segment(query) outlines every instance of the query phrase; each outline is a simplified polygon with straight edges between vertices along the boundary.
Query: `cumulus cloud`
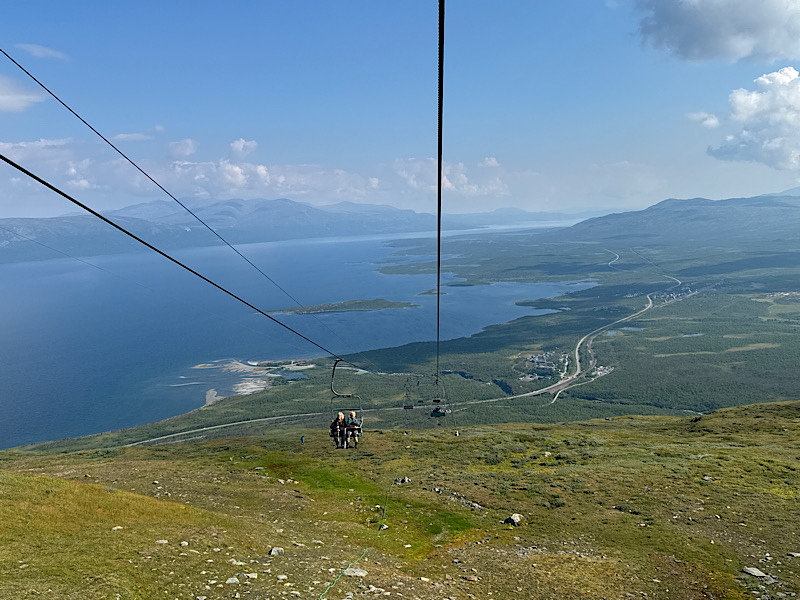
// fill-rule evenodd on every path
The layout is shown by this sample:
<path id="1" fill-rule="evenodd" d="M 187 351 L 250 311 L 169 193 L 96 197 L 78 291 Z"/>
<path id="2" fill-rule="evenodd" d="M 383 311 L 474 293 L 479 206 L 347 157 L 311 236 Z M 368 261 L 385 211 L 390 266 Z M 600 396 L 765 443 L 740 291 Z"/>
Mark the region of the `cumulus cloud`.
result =
<path id="1" fill-rule="evenodd" d="M 739 125 L 739 130 L 727 136 L 721 145 L 715 148 L 709 148 L 709 154 L 719 159 L 751 161 L 762 163 L 777 169 L 800 170 L 800 74 L 792 67 L 785 67 L 778 71 L 760 76 L 755 80 L 756 90 L 736 89 L 729 96 L 732 121 Z"/>
<path id="2" fill-rule="evenodd" d="M 508 187 L 499 177 L 481 178 L 471 178 L 464 163 L 444 163 L 442 171 L 442 189 L 447 191 L 466 196 L 491 195 L 504 195 L 508 193 Z M 396 159 L 393 164 L 395 173 L 413 190 L 428 191 L 437 191 L 437 162 L 435 158 L 418 159 Z"/>
<path id="3" fill-rule="evenodd" d="M 163 161 L 144 158 L 136 162 L 174 196 L 216 200 L 232 198 L 266 198 L 282 196 L 316 202 L 329 202 L 333 200 L 381 201 L 387 192 L 382 179 L 320 165 L 268 165 L 225 157 L 216 160 L 200 161 L 189 157 Z M 78 195 L 80 199 L 101 210 L 158 198 L 161 193 L 146 178 L 113 152 L 98 147 L 94 140 L 45 139 L 36 141 L 0 142 L 0 152 L 19 162 L 54 184 Z M 37 213 L 32 203 L 29 208 L 18 207 L 20 197 L 36 197 L 36 206 L 46 206 L 49 212 L 64 211 L 60 202 L 54 208 L 47 204 L 50 194 L 36 185 L 11 173 L 4 176 L 0 172 L 0 207 L 6 214 Z M 183 152 L 194 151 L 193 140 L 182 140 L 173 147 Z"/>
<path id="4" fill-rule="evenodd" d="M 14 80 L 10 78 L 0 75 L 0 112 L 20 112 L 25 110 L 34 104 L 44 100 L 44 96 L 38 93 L 27 90 Z"/>
<path id="5" fill-rule="evenodd" d="M 654 48 L 668 51 L 683 59 L 698 61 L 722 58 L 734 61 L 749 57 L 771 60 L 800 58 L 800 2 L 791 0 L 636 0 L 637 9 L 643 14 L 639 26 L 640 33 L 645 44 Z"/>
<path id="6" fill-rule="evenodd" d="M 240 156 L 244 156 L 252 152 L 257 149 L 258 145 L 256 141 L 248 141 L 240 138 L 230 143 L 231 150 L 234 155 Z"/>
<path id="7" fill-rule="evenodd" d="M 144 133 L 122 133 L 116 135 L 111 138 L 115 141 L 148 141 L 153 139 L 152 135 Z"/>
<path id="8" fill-rule="evenodd" d="M 483 161 L 478 166 L 494 168 L 501 166 L 495 157 L 485 157 Z"/>
<path id="9" fill-rule="evenodd" d="M 710 129 L 717 128 L 720 124 L 719 120 L 717 116 L 713 114 L 704 112 L 694 112 L 687 115 L 690 120 L 698 122 L 704 127 Z"/>
<path id="10" fill-rule="evenodd" d="M 177 159 L 165 168 L 156 169 L 153 176 L 173 193 L 201 198 L 248 198 L 284 196 L 295 198 L 314 198 L 325 199 L 336 198 L 350 200 L 364 199 L 378 192 L 380 182 L 378 178 L 366 177 L 340 169 L 332 169 L 317 165 L 265 165 L 243 161 L 237 162 L 226 159 L 198 162 Z"/>
<path id="11" fill-rule="evenodd" d="M 35 58 L 40 58 L 64 60 L 68 59 L 67 55 L 51 48 L 36 44 L 17 44 L 16 47 L 25 51 Z"/>
<path id="12" fill-rule="evenodd" d="M 48 176 L 55 172 L 63 172 L 66 164 L 72 157 L 72 153 L 70 149 L 71 139 L 42 139 L 35 141 L 11 142 L 0 142 L 0 152 L 17 162 L 30 169 L 44 170 L 43 175 Z"/>
<path id="13" fill-rule="evenodd" d="M 197 148 L 196 142 L 189 138 L 169 143 L 170 151 L 175 158 L 186 158 L 192 155 L 196 152 Z"/>

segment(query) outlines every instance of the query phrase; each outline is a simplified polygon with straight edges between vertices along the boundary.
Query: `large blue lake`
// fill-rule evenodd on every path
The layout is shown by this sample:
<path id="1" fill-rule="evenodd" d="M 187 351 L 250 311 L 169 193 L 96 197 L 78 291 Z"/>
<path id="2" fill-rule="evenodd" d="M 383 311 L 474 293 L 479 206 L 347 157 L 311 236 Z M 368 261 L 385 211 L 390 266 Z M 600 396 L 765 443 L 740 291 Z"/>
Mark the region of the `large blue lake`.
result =
<path id="1" fill-rule="evenodd" d="M 323 352 L 153 253 L 90 257 L 85 262 L 67 258 L 0 266 L 0 448 L 121 428 L 169 417 L 202 406 L 210 389 L 229 396 L 242 375 L 217 368 L 196 369 L 199 364 L 319 357 Z M 407 262 L 407 257 L 395 257 L 385 237 L 287 241 L 239 246 L 239 250 L 304 305 L 372 298 L 411 302 L 420 306 L 396 310 L 299 315 L 275 314 L 277 318 L 338 354 L 435 339 L 435 296 L 419 294 L 436 286 L 431 275 L 384 275 L 377 270 L 388 262 Z M 471 335 L 490 325 L 538 312 L 515 304 L 517 300 L 550 297 L 592 285 L 585 282 L 528 284 L 500 283 L 489 286 L 447 287 L 442 300 L 442 340 Z M 276 310 L 296 304 L 227 248 L 213 247 L 175 253 L 186 263 L 264 310 Z"/>

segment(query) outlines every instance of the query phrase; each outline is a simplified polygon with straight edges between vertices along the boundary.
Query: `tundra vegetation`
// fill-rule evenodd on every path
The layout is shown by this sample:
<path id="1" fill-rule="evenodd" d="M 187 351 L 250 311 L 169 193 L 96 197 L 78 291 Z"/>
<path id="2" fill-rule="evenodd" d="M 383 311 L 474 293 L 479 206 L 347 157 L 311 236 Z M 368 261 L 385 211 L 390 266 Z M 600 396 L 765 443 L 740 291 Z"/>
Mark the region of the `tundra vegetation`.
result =
<path id="1" fill-rule="evenodd" d="M 593 280 L 597 285 L 553 299 L 520 299 L 521 305 L 550 310 L 441 344 L 441 379 L 435 383 L 435 346 L 424 342 L 346 357 L 364 369 L 338 368 L 336 389 L 353 397 L 331 399 L 329 359 L 311 361 L 304 380 L 279 381 L 263 392 L 225 399 L 185 415 L 136 428 L 0 452 L 0 597 L 50 594 L 62 598 L 257 598 L 310 597 L 355 595 L 412 598 L 628 598 L 790 598 L 799 592 L 798 483 L 800 405 L 795 368 L 800 347 L 800 257 L 787 236 L 755 241 L 663 239 L 651 245 L 624 235 L 582 239 L 556 231 L 447 238 L 444 267 L 459 285 L 488 285 L 502 281 Z M 332 412 L 355 408 L 364 418 L 365 435 L 358 450 L 334 451 L 326 432 Z M 402 240 L 395 248 L 410 260 L 383 268 L 388 273 L 432 273 L 429 240 Z M 593 361 L 604 370 L 589 369 L 557 394 L 528 395 L 576 373 L 575 348 L 585 369 Z M 549 373 L 530 357 L 564 357 Z M 367 574 L 336 578 L 351 562 Z M 511 514 L 522 515 L 519 526 L 502 523 Z M 448 409 L 443 418 L 429 416 L 436 405 Z"/>

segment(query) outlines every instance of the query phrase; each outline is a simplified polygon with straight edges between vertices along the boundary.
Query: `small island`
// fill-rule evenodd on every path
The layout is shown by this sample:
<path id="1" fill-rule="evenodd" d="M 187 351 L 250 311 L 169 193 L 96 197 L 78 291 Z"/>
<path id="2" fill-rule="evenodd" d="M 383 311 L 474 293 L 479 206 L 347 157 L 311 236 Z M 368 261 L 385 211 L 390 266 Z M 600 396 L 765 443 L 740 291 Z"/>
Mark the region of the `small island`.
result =
<path id="1" fill-rule="evenodd" d="M 363 300 L 350 300 L 341 302 L 318 304 L 320 305 L 290 307 L 282 310 L 272 311 L 274 313 L 297 314 L 314 314 L 336 312 L 365 311 L 392 309 L 399 309 L 413 307 L 418 307 L 419 305 L 408 302 L 391 301 L 381 298 L 377 299 Z"/>

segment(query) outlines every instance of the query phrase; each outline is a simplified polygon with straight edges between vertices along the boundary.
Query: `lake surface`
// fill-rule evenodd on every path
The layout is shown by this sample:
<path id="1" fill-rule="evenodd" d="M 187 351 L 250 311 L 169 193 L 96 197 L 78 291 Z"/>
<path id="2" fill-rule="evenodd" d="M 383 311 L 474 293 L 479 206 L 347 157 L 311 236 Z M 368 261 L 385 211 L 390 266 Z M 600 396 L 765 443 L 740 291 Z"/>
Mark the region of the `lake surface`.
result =
<path id="1" fill-rule="evenodd" d="M 155 254 L 136 254 L 85 258 L 91 265 L 69 258 L 0 266 L 0 448 L 127 427 L 165 418 L 202 406 L 210 388 L 223 396 L 232 394 L 245 375 L 220 368 L 232 362 L 319 357 L 323 352 Z M 419 307 L 390 310 L 303 315 L 275 314 L 276 318 L 338 354 L 435 339 L 435 295 L 419 295 L 437 285 L 431 275 L 384 275 L 377 270 L 382 265 L 408 261 L 408 256 L 394 258 L 386 242 L 401 236 L 289 241 L 244 245 L 238 249 L 299 301 L 287 297 L 226 247 L 202 248 L 175 253 L 178 258 L 263 310 L 372 298 L 411 302 Z M 442 340 L 472 335 L 487 326 L 544 311 L 514 305 L 517 300 L 551 297 L 592 286 L 591 281 L 532 284 L 500 283 L 488 286 L 446 287 L 442 302 Z M 203 363 L 215 368 L 197 369 Z"/>

